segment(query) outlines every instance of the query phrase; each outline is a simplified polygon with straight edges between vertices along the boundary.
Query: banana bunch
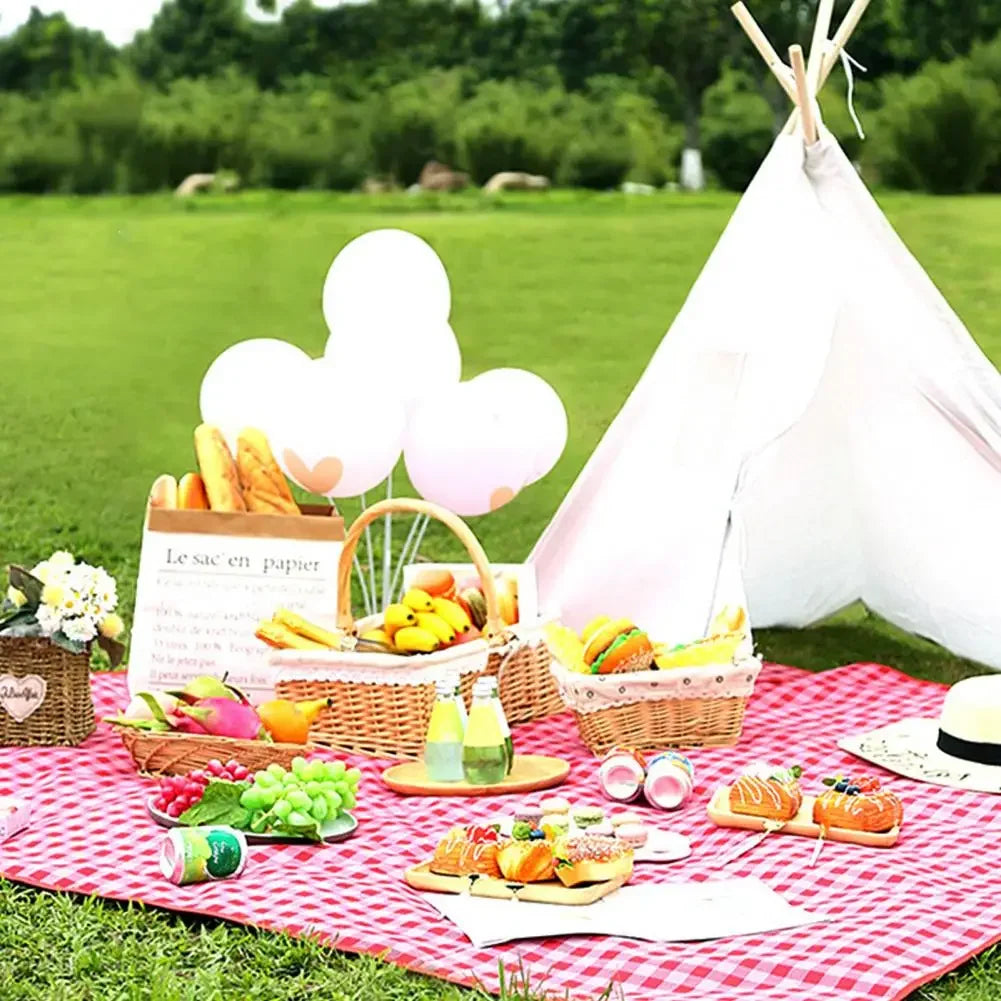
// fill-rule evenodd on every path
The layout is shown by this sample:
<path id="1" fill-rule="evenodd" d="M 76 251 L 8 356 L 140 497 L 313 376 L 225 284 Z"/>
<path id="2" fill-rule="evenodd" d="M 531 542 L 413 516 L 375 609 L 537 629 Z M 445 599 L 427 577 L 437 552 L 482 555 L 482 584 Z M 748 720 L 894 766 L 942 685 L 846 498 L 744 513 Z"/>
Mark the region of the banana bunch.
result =
<path id="1" fill-rule="evenodd" d="M 255 632 L 256 638 L 277 649 L 319 650 L 340 649 L 343 634 L 327 630 L 310 622 L 301 616 L 287 609 L 278 609 L 271 619 L 260 623 Z"/>
<path id="2" fill-rule="evenodd" d="M 393 652 L 408 654 L 427 653 L 475 639 L 480 635 L 463 607 L 451 599 L 433 596 L 419 588 L 411 588 L 404 594 L 401 602 L 392 604 L 385 609 L 381 627 L 363 632 L 358 639 Z"/>

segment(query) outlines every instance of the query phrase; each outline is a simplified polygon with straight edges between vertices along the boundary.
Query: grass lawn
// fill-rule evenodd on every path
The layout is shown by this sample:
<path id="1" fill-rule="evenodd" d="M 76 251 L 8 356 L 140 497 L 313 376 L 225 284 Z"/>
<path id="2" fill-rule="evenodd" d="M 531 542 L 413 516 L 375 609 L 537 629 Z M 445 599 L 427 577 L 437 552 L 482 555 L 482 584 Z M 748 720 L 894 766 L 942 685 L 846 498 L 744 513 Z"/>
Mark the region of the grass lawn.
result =
<path id="1" fill-rule="evenodd" d="M 167 199 L 0 200 L 0 563 L 36 560 L 55 548 L 68 548 L 118 575 L 126 607 L 131 607 L 143 505 L 156 474 L 193 468 L 191 431 L 198 420 L 198 388 L 203 371 L 221 349 L 242 338 L 276 336 L 319 354 L 326 338 L 319 302 L 324 273 L 337 248 L 366 229 L 398 224 L 428 237 L 445 260 L 453 283 L 453 326 L 463 347 L 465 375 L 501 365 L 529 367 L 553 383 L 565 400 L 571 421 L 571 444 L 554 472 L 498 513 L 473 523 L 489 554 L 500 561 L 523 558 L 630 389 L 679 307 L 736 202 L 730 195 L 636 197 L 553 195 L 540 200 L 515 198 L 490 208 L 475 198 L 440 204 L 350 196 L 249 194 L 184 208 Z M 152 911 L 35 892 L 0 881 L 0 997 L 43 1001 L 129 999 L 211 1001 L 222 998 L 443 999 L 477 997 L 370 959 L 351 959 L 306 943 Z M 1001 279 L 995 266 L 1001 242 L 1001 198 L 942 199 L 889 195 L 880 199 L 891 220 L 996 363 L 1001 357 Z M 977 668 L 923 641 L 903 635 L 858 608 L 810 630 L 769 630 L 758 635 L 768 658 L 817 669 L 857 660 L 879 660 L 921 677 L 952 680 Z M 914 997 L 983 1001 L 1001 995 L 1001 956 L 985 955 Z M 423 552 L 437 556 L 459 555 L 450 539 L 430 529 Z M 355 377 L 378 386 L 378 361 Z"/>

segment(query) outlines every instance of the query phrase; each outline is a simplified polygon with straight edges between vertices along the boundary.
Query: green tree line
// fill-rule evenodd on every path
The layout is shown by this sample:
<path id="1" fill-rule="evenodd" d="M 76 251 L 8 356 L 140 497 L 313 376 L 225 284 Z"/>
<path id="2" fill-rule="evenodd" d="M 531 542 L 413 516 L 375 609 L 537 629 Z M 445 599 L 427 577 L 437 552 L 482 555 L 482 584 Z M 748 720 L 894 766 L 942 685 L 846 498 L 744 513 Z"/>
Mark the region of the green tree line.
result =
<path id="1" fill-rule="evenodd" d="M 190 172 L 234 169 L 246 183 L 282 187 L 352 188 L 371 175 L 411 184 L 426 159 L 438 159 L 468 171 L 478 183 L 499 169 L 528 169 L 567 184 L 609 188 L 627 178 L 657 185 L 673 178 L 682 145 L 698 145 L 719 184 L 743 187 L 788 111 L 788 103 L 730 15 L 728 0 L 503 0 L 498 7 L 469 0 L 372 0 L 324 8 L 298 0 L 271 23 L 249 18 L 241 0 L 167 0 L 146 30 L 122 48 L 58 15 L 32 11 L 27 22 L 0 41 L 0 191 L 149 191 L 175 185 Z M 828 123 L 879 181 L 900 186 L 962 191 L 1001 187 L 1001 42 L 1001 0 L 874 0 L 850 44 L 851 54 L 869 70 L 856 93 L 874 140 L 862 146 L 854 138 L 834 80 L 823 105 Z M 753 13 L 777 47 L 809 42 L 817 0 L 754 0 Z M 837 0 L 835 24 L 849 3 Z"/>

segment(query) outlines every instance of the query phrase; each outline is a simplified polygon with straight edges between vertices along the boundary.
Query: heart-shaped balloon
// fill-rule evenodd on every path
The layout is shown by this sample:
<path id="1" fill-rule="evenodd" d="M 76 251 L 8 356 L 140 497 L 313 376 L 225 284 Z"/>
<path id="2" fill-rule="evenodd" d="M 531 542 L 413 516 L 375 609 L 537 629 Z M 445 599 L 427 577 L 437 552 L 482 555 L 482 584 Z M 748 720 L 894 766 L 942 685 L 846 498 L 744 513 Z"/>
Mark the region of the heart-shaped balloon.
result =
<path id="1" fill-rule="evenodd" d="M 344 468 L 341 460 L 335 457 L 324 457 L 310 468 L 290 447 L 283 451 L 283 460 L 292 477 L 307 490 L 318 495 L 326 495 L 335 489 L 342 477 Z"/>
<path id="2" fill-rule="evenodd" d="M 6 711 L 17 723 L 21 723 L 32 715 L 44 702 L 47 689 L 46 679 L 36 675 L 18 677 L 8 674 L 0 675 L 0 710 Z"/>

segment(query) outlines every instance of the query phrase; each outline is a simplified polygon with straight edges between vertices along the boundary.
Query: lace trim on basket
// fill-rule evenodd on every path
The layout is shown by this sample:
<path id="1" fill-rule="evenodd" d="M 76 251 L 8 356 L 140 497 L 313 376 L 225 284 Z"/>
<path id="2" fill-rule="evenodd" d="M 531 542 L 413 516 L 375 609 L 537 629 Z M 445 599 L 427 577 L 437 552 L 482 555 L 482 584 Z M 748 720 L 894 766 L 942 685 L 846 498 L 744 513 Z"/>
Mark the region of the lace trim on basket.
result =
<path id="1" fill-rule="evenodd" d="M 570 671 L 554 660 L 551 667 L 566 706 L 584 715 L 608 708 L 664 699 L 697 699 L 746 697 L 752 694 L 755 681 L 763 665 L 757 657 L 744 657 L 734 663 L 621 674 L 593 675 Z"/>

